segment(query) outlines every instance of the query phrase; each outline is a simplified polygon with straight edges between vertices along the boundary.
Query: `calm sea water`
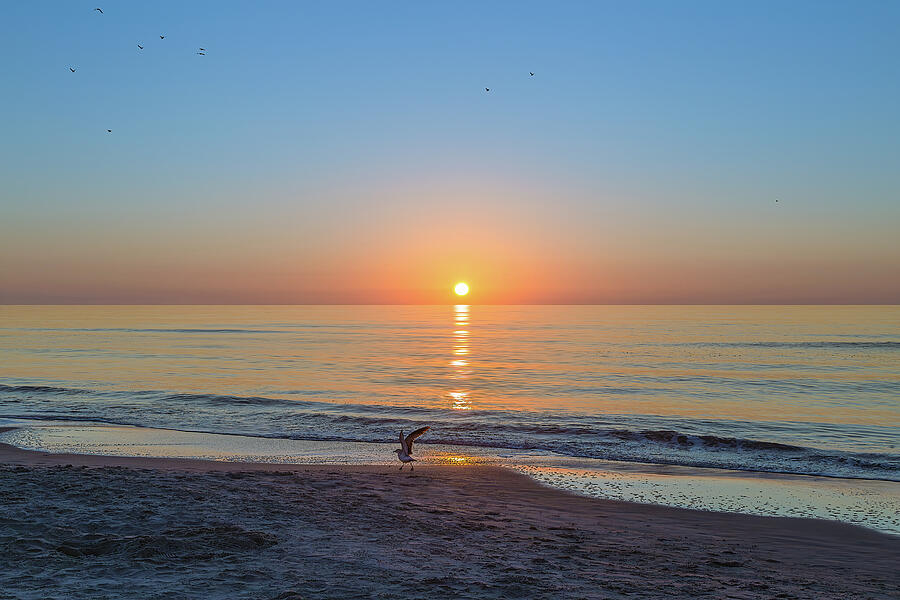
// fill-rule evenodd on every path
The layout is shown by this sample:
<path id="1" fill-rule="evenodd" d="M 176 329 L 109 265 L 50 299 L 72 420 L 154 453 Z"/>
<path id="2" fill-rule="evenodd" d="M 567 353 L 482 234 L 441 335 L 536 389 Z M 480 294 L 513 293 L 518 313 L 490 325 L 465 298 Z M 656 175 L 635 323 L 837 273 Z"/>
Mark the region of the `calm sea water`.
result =
<path id="1" fill-rule="evenodd" d="M 184 430 L 312 440 L 391 441 L 399 431 L 432 425 L 425 443 L 547 450 L 575 457 L 900 481 L 900 307 L 789 307 L 483 306 L 0 307 L 0 417 L 93 421 Z"/>

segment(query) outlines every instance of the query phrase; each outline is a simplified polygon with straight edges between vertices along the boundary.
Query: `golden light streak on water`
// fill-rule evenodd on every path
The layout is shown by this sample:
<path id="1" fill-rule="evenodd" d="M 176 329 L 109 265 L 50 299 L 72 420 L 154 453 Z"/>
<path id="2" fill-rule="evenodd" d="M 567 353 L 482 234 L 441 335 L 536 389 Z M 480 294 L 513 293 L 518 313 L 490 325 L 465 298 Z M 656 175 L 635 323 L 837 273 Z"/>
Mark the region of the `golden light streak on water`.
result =
<path id="1" fill-rule="evenodd" d="M 453 354 L 457 356 L 469 356 L 471 352 L 469 341 L 470 333 L 468 329 L 455 329 L 452 334 Z M 448 393 L 452 401 L 451 408 L 461 410 L 467 410 L 472 408 L 469 390 L 457 389 Z M 468 360 L 456 359 L 450 361 L 450 366 L 454 369 L 451 378 L 458 381 L 464 380 L 469 377 L 471 370 L 466 368 L 471 364 Z M 470 307 L 466 305 L 455 305 L 453 314 L 455 326 L 469 326 L 469 315 Z"/>

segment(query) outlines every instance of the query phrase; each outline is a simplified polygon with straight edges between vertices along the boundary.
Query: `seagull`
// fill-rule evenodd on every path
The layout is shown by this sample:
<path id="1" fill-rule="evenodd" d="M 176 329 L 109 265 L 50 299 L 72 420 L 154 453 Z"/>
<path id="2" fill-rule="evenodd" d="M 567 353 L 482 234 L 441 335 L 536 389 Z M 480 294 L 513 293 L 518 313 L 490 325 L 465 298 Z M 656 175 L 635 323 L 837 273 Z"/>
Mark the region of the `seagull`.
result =
<path id="1" fill-rule="evenodd" d="M 111 133 L 112 130 L 111 129 L 107 129 L 107 132 L 110 133 Z"/>
<path id="2" fill-rule="evenodd" d="M 416 459 L 411 457 L 414 440 L 422 435 L 431 428 L 427 426 L 414 431 L 404 438 L 402 429 L 398 438 L 402 448 L 394 450 L 398 455 L 398 459 L 403 463 L 400 468 L 400 471 L 406 463 L 416 462 Z M 411 470 L 413 470 L 413 465 L 411 465 Z"/>
<path id="3" fill-rule="evenodd" d="M 165 36 L 164 35 L 160 35 L 159 37 L 161 40 L 165 38 Z"/>
<path id="4" fill-rule="evenodd" d="M 490 88 L 487 88 L 486 86 L 485 90 L 486 92 L 490 92 Z"/>
<path id="5" fill-rule="evenodd" d="M 103 14 L 103 12 L 101 8 L 96 8 L 93 10 L 100 12 L 100 14 Z"/>
<path id="6" fill-rule="evenodd" d="M 532 77 L 536 74 L 534 72 L 530 72 L 530 76 Z"/>
<path id="7" fill-rule="evenodd" d="M 69 69 L 72 73 L 76 72 L 76 69 L 71 67 L 68 67 Z"/>
<path id="8" fill-rule="evenodd" d="M 137 47 L 142 50 L 145 48 L 139 44 L 137 44 Z"/>

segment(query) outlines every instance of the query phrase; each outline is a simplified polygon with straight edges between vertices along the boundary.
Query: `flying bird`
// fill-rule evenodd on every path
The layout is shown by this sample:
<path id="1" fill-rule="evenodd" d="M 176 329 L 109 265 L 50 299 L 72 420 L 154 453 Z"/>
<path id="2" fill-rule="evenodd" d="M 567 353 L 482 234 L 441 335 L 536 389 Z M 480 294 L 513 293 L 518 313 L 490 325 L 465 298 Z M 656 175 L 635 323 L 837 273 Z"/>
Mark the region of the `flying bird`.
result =
<path id="1" fill-rule="evenodd" d="M 165 36 L 164 35 L 160 35 L 159 37 L 161 40 L 165 38 Z"/>
<path id="2" fill-rule="evenodd" d="M 107 132 L 110 133 L 111 133 L 112 130 L 111 129 L 107 129 Z"/>
<path id="3" fill-rule="evenodd" d="M 137 47 L 142 50 L 145 48 L 139 44 L 137 44 Z"/>
<path id="4" fill-rule="evenodd" d="M 200 51 L 206 51 L 206 49 L 204 48 L 199 48 Z"/>
<path id="5" fill-rule="evenodd" d="M 485 90 L 486 92 L 490 92 L 490 88 L 487 88 L 486 86 Z"/>
<path id="6" fill-rule="evenodd" d="M 530 76 L 532 77 L 536 74 L 534 72 L 530 72 Z"/>
<path id="7" fill-rule="evenodd" d="M 395 450 L 398 456 L 398 459 L 403 463 L 400 468 L 400 470 L 408 463 L 416 462 L 416 459 L 412 458 L 413 446 L 413 442 L 431 428 L 427 426 L 414 431 L 404 438 L 403 432 L 401 429 L 399 436 L 399 441 L 401 445 L 401 448 Z M 411 463 L 411 471 L 414 467 Z"/>
<path id="8" fill-rule="evenodd" d="M 196 54 L 200 55 L 204 55 L 205 57 L 205 52 L 197 52 Z"/>
<path id="9" fill-rule="evenodd" d="M 96 8 L 93 10 L 100 12 L 102 15 L 103 13 L 103 12 L 101 8 Z"/>
<path id="10" fill-rule="evenodd" d="M 71 67 L 68 67 L 69 69 L 72 73 L 76 72 L 76 69 Z"/>

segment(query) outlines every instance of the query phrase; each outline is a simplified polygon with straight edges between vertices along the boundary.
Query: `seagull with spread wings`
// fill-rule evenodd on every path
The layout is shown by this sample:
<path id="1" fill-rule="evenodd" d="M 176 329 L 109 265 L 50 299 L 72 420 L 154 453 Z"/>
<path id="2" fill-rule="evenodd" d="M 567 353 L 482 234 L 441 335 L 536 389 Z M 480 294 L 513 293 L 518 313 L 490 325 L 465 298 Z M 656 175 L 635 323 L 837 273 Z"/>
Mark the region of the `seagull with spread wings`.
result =
<path id="1" fill-rule="evenodd" d="M 399 440 L 401 448 L 395 450 L 398 456 L 398 459 L 403 463 L 400 468 L 400 470 L 408 463 L 416 462 L 416 459 L 412 458 L 413 446 L 413 442 L 431 428 L 427 426 L 414 431 L 404 438 L 403 431 L 400 431 Z M 411 471 L 414 467 L 411 463 Z"/>

